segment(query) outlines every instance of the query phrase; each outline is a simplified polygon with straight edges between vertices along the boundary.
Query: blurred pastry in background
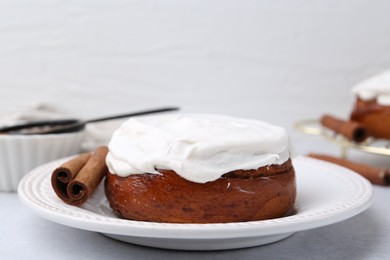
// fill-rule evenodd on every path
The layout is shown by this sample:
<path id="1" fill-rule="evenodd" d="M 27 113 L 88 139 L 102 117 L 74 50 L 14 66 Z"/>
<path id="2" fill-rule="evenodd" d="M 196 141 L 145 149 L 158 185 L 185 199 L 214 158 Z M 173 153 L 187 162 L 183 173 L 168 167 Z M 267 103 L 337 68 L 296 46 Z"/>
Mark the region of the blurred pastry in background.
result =
<path id="1" fill-rule="evenodd" d="M 350 117 L 352 121 L 358 122 L 365 126 L 369 132 L 369 135 L 376 138 L 390 139 L 390 69 L 363 81 L 355 86 L 352 91 L 356 97 L 356 101 L 352 112 L 351 113 Z"/>

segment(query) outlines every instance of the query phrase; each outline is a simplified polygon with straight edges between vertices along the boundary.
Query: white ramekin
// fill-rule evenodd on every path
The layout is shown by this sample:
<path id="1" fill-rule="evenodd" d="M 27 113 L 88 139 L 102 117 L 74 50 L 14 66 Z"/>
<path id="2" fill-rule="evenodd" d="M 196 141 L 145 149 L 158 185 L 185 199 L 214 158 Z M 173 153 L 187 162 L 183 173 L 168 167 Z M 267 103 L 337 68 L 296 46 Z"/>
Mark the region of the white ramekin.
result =
<path id="1" fill-rule="evenodd" d="M 38 135 L 14 135 L 0 134 L 0 192 L 7 192 L 16 191 L 18 183 L 25 174 L 34 168 L 44 163 L 60 158 L 76 154 L 80 152 L 82 140 L 84 135 L 84 131 L 78 131 L 80 132 L 58 134 Z"/>

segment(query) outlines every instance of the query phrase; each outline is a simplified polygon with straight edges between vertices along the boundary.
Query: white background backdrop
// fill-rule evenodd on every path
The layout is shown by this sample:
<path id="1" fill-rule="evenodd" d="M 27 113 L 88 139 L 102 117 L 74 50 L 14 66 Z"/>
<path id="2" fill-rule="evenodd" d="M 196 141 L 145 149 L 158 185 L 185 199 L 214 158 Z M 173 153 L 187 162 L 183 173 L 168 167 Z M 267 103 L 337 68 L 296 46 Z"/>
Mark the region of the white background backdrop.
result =
<path id="1" fill-rule="evenodd" d="M 291 126 L 299 119 L 317 118 L 326 111 L 347 118 L 354 102 L 350 90 L 355 83 L 390 66 L 390 1 L 348 0 L 309 1 L 257 0 L 242 1 L 228 0 L 178 1 L 128 0 L 65 1 L 57 0 L 2 0 L 0 6 L 0 115 L 19 110 L 36 102 L 43 102 L 55 105 L 71 115 L 84 118 L 162 106 L 175 105 L 180 106 L 184 112 L 197 112 L 216 113 L 260 119 L 286 127 L 289 131 L 294 144 L 299 153 L 299 143 L 308 140 L 305 136 L 296 133 Z"/>
<path id="2" fill-rule="evenodd" d="M 324 111 L 333 112 L 345 117 L 349 112 L 353 101 L 349 91 L 352 85 L 370 75 L 390 66 L 390 1 L 351 0 L 307 1 L 258 0 L 238 1 L 229 0 L 185 1 L 179 4 L 175 1 L 132 0 L 128 1 L 115 0 L 75 1 L 45 0 L 28 1 L 24 0 L 2 0 L 0 4 L 0 113 L 16 110 L 38 100 L 56 104 L 70 113 L 82 117 L 87 117 L 165 105 L 180 105 L 185 112 L 210 112 L 262 119 L 288 127 L 297 119 L 317 116 Z"/>

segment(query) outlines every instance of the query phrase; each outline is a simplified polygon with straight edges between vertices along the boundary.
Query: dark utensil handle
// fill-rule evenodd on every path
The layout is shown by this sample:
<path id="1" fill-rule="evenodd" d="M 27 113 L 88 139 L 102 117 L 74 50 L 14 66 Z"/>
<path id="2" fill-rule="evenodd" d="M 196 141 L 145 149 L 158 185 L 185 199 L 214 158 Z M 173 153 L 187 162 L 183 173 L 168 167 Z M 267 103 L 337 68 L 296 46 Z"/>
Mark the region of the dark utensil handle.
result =
<path id="1" fill-rule="evenodd" d="M 70 124 L 74 124 L 78 122 L 79 122 L 79 120 L 73 119 L 64 119 L 60 120 L 49 120 L 37 121 L 29 123 L 24 123 L 16 125 L 6 127 L 2 127 L 0 128 L 0 132 L 4 132 L 15 131 L 27 128 L 39 127 L 48 126 L 65 125 Z"/>
<path id="2" fill-rule="evenodd" d="M 137 116 L 143 115 L 156 113 L 165 112 L 177 110 L 180 108 L 176 107 L 167 107 L 165 108 L 154 109 L 137 112 L 123 114 L 112 116 L 96 118 L 97 119 L 91 119 L 84 122 L 87 123 L 91 123 L 104 121 L 122 118 L 128 117 Z"/>
<path id="3" fill-rule="evenodd" d="M 137 112 L 122 114 L 113 116 L 103 117 L 93 119 L 84 121 L 84 120 L 71 119 L 59 120 L 50 120 L 38 121 L 0 128 L 0 132 L 6 132 L 16 134 L 42 134 L 61 133 L 78 131 L 84 128 L 87 123 L 92 123 L 110 120 L 129 117 L 164 112 L 172 111 L 180 109 L 177 107 L 167 107 L 165 108 L 154 109 Z M 26 129 L 37 127 L 46 127 L 44 126 L 51 127 L 48 129 L 35 129 L 32 131 L 23 131 Z"/>
<path id="4" fill-rule="evenodd" d="M 154 109 L 137 112 L 123 114 L 119 115 L 104 117 L 83 121 L 79 121 L 72 124 L 61 126 L 56 127 L 56 126 L 52 129 L 44 132 L 44 134 L 61 133 L 78 131 L 84 128 L 86 124 L 91 123 L 106 121 L 116 119 L 130 117 L 143 115 L 171 111 L 177 110 L 180 108 L 174 107 L 168 107 L 166 108 Z"/>

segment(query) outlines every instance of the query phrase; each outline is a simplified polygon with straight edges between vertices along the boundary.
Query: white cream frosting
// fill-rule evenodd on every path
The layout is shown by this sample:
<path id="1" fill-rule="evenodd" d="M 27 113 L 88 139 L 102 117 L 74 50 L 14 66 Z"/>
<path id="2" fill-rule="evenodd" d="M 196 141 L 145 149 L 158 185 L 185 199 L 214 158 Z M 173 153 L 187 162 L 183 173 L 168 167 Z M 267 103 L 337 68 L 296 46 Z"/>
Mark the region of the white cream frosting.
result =
<path id="1" fill-rule="evenodd" d="M 190 181 L 201 183 L 216 180 L 226 173 L 238 169 L 254 169 L 273 164 L 281 164 L 289 159 L 289 142 L 287 133 L 283 128 L 260 121 L 207 114 L 171 115 L 148 116 L 132 118 L 122 124 L 120 128 L 115 131 L 109 144 L 109 151 L 106 160 L 110 172 L 123 177 L 133 174 L 148 173 L 159 174 L 156 169 L 169 169 L 173 170 L 182 177 Z"/>
<path id="2" fill-rule="evenodd" d="M 367 79 L 356 85 L 351 91 L 361 99 L 367 101 L 370 100 L 376 100 L 378 104 L 386 106 L 390 106 L 390 69 Z"/>

